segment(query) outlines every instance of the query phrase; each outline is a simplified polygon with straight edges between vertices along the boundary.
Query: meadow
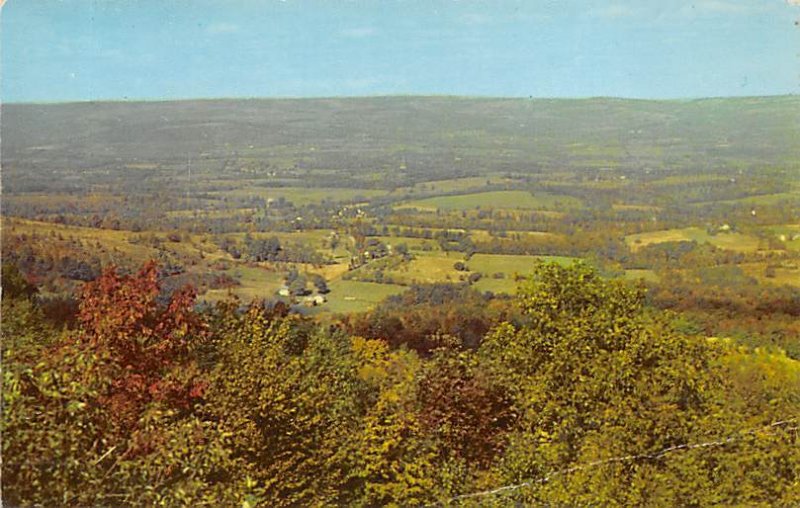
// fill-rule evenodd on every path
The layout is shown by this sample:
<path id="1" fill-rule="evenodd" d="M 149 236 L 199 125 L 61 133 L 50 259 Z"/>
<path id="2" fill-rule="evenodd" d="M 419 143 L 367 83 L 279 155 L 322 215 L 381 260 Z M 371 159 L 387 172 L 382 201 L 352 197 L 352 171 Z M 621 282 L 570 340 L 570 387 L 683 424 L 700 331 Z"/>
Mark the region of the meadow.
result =
<path id="1" fill-rule="evenodd" d="M 406 287 L 389 284 L 381 284 L 348 280 L 336 280 L 330 284 L 331 293 L 326 304 L 320 307 L 320 311 L 338 314 L 346 314 L 368 310 L 373 308 L 387 297 L 402 293 Z"/>

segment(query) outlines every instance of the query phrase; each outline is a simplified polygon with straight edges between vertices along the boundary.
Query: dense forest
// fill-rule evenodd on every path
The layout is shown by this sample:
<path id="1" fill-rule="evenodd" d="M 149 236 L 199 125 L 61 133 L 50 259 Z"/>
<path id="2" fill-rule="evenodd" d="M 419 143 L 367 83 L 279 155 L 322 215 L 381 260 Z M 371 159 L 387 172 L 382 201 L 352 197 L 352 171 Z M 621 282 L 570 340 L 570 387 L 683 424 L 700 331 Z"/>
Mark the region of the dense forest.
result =
<path id="1" fill-rule="evenodd" d="M 604 278 L 588 264 L 539 263 L 521 284 L 515 299 L 485 303 L 484 296 L 467 286 L 433 285 L 413 287 L 369 313 L 324 326 L 279 304 L 225 300 L 200 311 L 190 285 L 164 295 L 159 267 L 151 262 L 127 276 L 111 266 L 82 288 L 71 328 L 46 316 L 39 293 L 13 265 L 3 263 L 3 500 L 11 506 L 292 506 L 303 505 L 398 506 L 615 505 L 638 506 L 791 506 L 800 503 L 800 452 L 797 417 L 800 413 L 800 363 L 777 351 L 755 349 L 679 330 L 674 315 L 649 306 L 642 284 Z"/>

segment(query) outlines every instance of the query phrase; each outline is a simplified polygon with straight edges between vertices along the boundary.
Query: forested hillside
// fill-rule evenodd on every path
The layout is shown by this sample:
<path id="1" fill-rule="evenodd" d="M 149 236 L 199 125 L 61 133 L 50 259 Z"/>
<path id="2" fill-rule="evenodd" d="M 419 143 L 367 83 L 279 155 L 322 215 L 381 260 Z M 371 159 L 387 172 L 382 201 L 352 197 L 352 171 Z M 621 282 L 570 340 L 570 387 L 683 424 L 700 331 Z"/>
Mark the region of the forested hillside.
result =
<path id="1" fill-rule="evenodd" d="M 9 506 L 295 506 L 299 505 L 394 506 L 622 505 L 629 506 L 792 506 L 800 503 L 798 425 L 800 410 L 800 364 L 777 350 L 754 349 L 676 329 L 674 316 L 648 306 L 642 285 L 604 277 L 586 264 L 541 263 L 521 282 L 516 298 L 487 305 L 483 296 L 468 287 L 418 286 L 365 316 L 321 325 L 277 305 L 228 299 L 198 311 L 190 286 L 164 295 L 154 262 L 127 276 L 111 267 L 83 286 L 71 328 L 48 319 L 36 289 L 10 264 L 3 263 L 3 496 Z M 426 323 L 414 331 L 408 323 Z"/>

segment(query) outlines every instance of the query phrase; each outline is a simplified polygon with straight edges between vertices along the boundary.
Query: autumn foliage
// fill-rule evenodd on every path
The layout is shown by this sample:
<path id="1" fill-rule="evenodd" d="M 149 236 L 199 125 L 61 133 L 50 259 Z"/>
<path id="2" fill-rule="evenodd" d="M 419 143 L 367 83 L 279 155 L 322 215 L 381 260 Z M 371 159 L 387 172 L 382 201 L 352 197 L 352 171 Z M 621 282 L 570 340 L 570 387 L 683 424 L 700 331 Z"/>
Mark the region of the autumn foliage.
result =
<path id="1" fill-rule="evenodd" d="M 190 287 L 162 295 L 156 264 L 148 263 L 136 274 L 123 274 L 111 267 L 83 288 L 75 329 L 60 330 L 39 310 L 33 291 L 19 291 L 3 300 L 2 472 L 4 501 L 13 506 L 410 506 L 601 505 L 616 506 L 797 505 L 800 459 L 795 422 L 800 410 L 800 365 L 780 351 L 751 350 L 725 341 L 683 334 L 673 327 L 670 316 L 648 307 L 642 288 L 604 278 L 588 266 L 539 265 L 508 308 L 483 312 L 479 295 L 460 292 L 478 325 L 457 329 L 457 299 L 441 298 L 444 288 L 416 288 L 377 313 L 340 326 L 325 326 L 281 308 L 225 300 L 208 311 L 197 312 Z M 413 342 L 414 330 L 424 330 L 433 337 Z M 354 336 L 347 327 L 355 327 L 373 336 Z M 474 332 L 484 325 L 489 331 L 474 341 Z M 426 317 L 420 328 L 414 328 L 413 316 Z M 401 338 L 381 337 L 395 329 Z"/>
<path id="2" fill-rule="evenodd" d="M 172 375 L 177 367 L 191 370 L 189 355 L 192 346 L 201 343 L 207 336 L 206 328 L 199 315 L 194 312 L 195 292 L 190 286 L 175 292 L 165 305 L 159 304 L 158 268 L 154 262 L 149 262 L 136 275 L 120 275 L 114 267 L 107 268 L 100 278 L 85 285 L 82 294 L 78 318 L 82 328 L 76 338 L 78 342 L 106 359 L 108 368 L 115 374 L 110 390 L 102 399 L 112 407 L 112 414 L 121 420 L 135 418 L 143 406 L 152 401 L 168 402 L 172 406 L 185 408 L 202 395 L 204 382 L 186 378 L 186 370 L 179 376 Z"/>

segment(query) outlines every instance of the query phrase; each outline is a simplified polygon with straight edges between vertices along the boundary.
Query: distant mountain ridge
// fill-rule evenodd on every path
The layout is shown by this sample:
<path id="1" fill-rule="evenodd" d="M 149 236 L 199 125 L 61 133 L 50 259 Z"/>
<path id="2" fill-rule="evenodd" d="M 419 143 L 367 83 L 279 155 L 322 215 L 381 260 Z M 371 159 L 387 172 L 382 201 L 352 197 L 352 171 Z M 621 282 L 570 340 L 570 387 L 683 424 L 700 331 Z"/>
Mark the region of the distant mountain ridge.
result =
<path id="1" fill-rule="evenodd" d="M 53 104 L 6 104 L 2 106 L 2 161 L 5 167 L 55 170 L 105 167 L 116 168 L 129 164 L 184 163 L 188 159 L 218 160 L 244 159 L 266 163 L 291 158 L 313 168 L 394 170 L 403 160 L 410 171 L 432 171 L 458 163 L 467 175 L 512 168 L 523 172 L 533 168 L 670 168 L 788 164 L 800 160 L 800 96 L 786 96 L 656 101 L 632 99 L 502 99 L 504 98 L 412 97 L 193 100 L 156 102 L 96 102 Z"/>

